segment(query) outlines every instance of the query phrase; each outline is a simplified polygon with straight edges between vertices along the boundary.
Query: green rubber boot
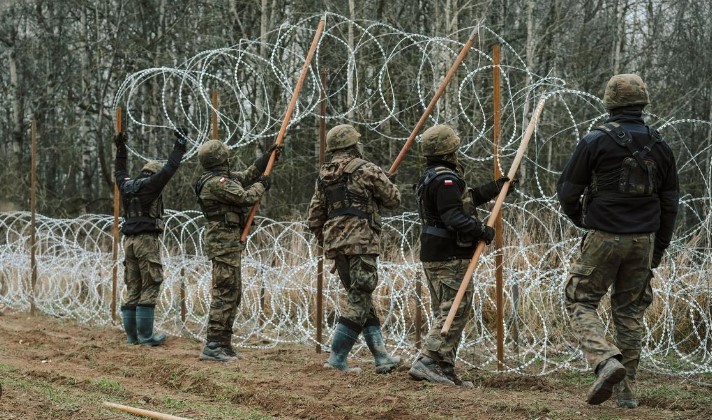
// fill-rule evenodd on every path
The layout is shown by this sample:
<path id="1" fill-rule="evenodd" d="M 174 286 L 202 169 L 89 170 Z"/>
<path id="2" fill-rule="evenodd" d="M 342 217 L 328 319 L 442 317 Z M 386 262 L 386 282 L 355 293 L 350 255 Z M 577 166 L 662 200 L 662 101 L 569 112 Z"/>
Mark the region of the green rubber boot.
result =
<path id="1" fill-rule="evenodd" d="M 136 320 L 136 306 L 127 306 L 125 305 L 121 307 L 123 326 L 127 336 L 127 343 L 134 345 L 139 344 L 137 333 Z"/>
<path id="2" fill-rule="evenodd" d="M 400 357 L 389 355 L 385 347 L 380 326 L 369 326 L 363 329 L 363 335 L 368 347 L 374 358 L 377 373 L 389 373 L 400 365 L 401 361 Z"/>
<path id="3" fill-rule="evenodd" d="M 361 368 L 349 368 L 347 361 L 348 355 L 358 338 L 359 333 L 353 330 L 342 323 L 338 323 L 335 329 L 334 336 L 331 347 L 331 352 L 327 361 L 324 365 L 324 367 L 333 368 L 344 372 L 355 373 L 361 373 Z"/>
<path id="4" fill-rule="evenodd" d="M 154 306 L 148 306 L 138 305 L 136 308 L 136 323 L 138 340 L 140 345 L 155 346 L 161 345 L 166 340 L 166 336 L 160 333 L 156 334 L 153 333 L 154 319 Z"/>

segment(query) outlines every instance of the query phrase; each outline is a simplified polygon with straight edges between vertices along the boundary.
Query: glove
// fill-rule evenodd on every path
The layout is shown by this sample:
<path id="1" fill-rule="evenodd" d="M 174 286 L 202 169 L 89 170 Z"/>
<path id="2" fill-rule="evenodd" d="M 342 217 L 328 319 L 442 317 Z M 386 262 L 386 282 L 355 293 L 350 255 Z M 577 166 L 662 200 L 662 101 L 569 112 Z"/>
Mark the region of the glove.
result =
<path id="1" fill-rule="evenodd" d="M 495 184 L 500 192 L 504 185 L 507 181 L 510 181 L 509 177 L 505 176 L 501 177 L 495 181 Z M 511 194 L 515 189 L 518 182 L 518 178 L 514 178 L 516 179 L 511 180 L 507 193 L 507 196 Z"/>
<path id="2" fill-rule="evenodd" d="M 271 185 L 270 177 L 266 175 L 261 175 L 257 182 L 261 182 L 265 189 L 265 191 L 267 191 L 270 189 Z"/>
<path id="3" fill-rule="evenodd" d="M 176 145 L 181 145 L 179 146 L 185 147 L 187 143 L 187 138 L 186 131 L 184 128 L 178 127 L 174 130 L 174 134 L 176 138 Z"/>
<path id="4" fill-rule="evenodd" d="M 273 151 L 275 152 L 275 164 L 278 160 L 279 156 L 281 152 L 282 146 L 280 145 L 273 144 L 265 153 L 254 161 L 254 166 L 261 172 L 265 172 L 270 157 Z"/>
<path id="5" fill-rule="evenodd" d="M 491 243 L 495 236 L 495 230 L 491 227 L 490 227 L 483 223 L 480 223 L 480 231 L 478 235 L 479 239 L 483 241 L 488 245 Z"/>
<path id="6" fill-rule="evenodd" d="M 663 252 L 658 252 L 654 249 L 653 256 L 651 263 L 651 268 L 654 269 L 658 267 L 660 265 L 663 254 Z"/>
<path id="7" fill-rule="evenodd" d="M 126 133 L 122 131 L 117 134 L 114 139 L 114 142 L 117 148 L 125 146 L 128 140 L 128 137 Z"/>

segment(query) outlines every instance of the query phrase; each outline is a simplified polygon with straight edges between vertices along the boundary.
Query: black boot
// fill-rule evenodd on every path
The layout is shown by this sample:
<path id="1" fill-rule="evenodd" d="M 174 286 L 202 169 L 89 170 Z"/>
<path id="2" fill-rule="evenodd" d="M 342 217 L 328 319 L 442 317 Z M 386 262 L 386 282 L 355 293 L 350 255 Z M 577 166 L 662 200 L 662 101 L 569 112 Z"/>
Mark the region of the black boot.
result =
<path id="1" fill-rule="evenodd" d="M 160 345 L 165 341 L 166 337 L 164 334 L 153 334 L 154 318 L 154 306 L 146 306 L 138 305 L 136 308 L 136 320 L 137 334 L 139 343 L 143 345 L 156 346 Z"/>
<path id="2" fill-rule="evenodd" d="M 335 328 L 334 337 L 332 341 L 330 356 L 324 366 L 337 369 L 341 371 L 352 373 L 361 373 L 361 368 L 349 368 L 347 361 L 348 355 L 353 346 L 358 338 L 359 333 L 339 322 Z"/>
<path id="3" fill-rule="evenodd" d="M 229 361 L 237 358 L 237 355 L 234 356 L 230 354 L 230 346 L 228 345 L 226 346 L 220 343 L 213 341 L 208 341 L 204 347 L 199 357 L 199 360 L 208 361 L 228 362 Z"/>
<path id="4" fill-rule="evenodd" d="M 136 307 L 125 305 L 121 307 L 123 326 L 127 336 L 127 343 L 134 345 L 140 343 L 137 336 L 136 317 Z"/>
<path id="5" fill-rule="evenodd" d="M 369 326 L 363 329 L 363 335 L 368 347 L 374 358 L 377 373 L 388 373 L 397 367 L 401 362 L 400 357 L 389 355 L 384 344 L 381 330 L 380 326 Z"/>

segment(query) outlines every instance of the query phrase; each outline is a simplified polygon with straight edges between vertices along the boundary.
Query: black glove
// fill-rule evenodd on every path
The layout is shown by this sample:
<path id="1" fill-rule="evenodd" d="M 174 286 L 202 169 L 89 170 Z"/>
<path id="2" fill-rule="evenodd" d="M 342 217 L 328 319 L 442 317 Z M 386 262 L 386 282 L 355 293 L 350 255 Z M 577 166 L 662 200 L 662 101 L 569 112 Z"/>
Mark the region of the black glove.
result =
<path id="1" fill-rule="evenodd" d="M 265 172 L 270 157 L 273 151 L 275 152 L 275 164 L 278 160 L 279 156 L 281 152 L 282 146 L 280 145 L 273 144 L 265 153 L 254 161 L 254 166 L 261 172 Z"/>
<path id="2" fill-rule="evenodd" d="M 660 265 L 664 252 L 659 252 L 655 250 L 654 249 L 653 256 L 651 263 L 651 268 L 654 269 L 658 267 Z"/>
<path id="3" fill-rule="evenodd" d="M 187 138 L 186 131 L 184 128 L 178 127 L 174 130 L 174 134 L 176 138 L 176 145 L 179 145 L 185 147 L 187 143 Z"/>
<path id="4" fill-rule="evenodd" d="M 125 146 L 128 140 L 128 137 L 126 133 L 122 131 L 117 134 L 114 139 L 114 142 L 117 148 Z"/>
<path id="5" fill-rule="evenodd" d="M 505 176 L 501 177 L 495 181 L 495 184 L 500 192 L 504 185 L 507 181 L 510 181 L 509 177 Z M 518 182 L 518 178 L 514 178 L 516 179 L 511 180 L 507 193 L 507 196 L 512 193 L 515 189 Z"/>
<path id="6" fill-rule="evenodd" d="M 478 238 L 478 239 L 483 241 L 488 245 L 491 243 L 495 236 L 495 230 L 491 227 L 490 227 L 483 223 L 480 223 L 479 227 Z"/>
<path id="7" fill-rule="evenodd" d="M 271 185 L 270 177 L 267 175 L 261 175 L 257 182 L 261 182 L 265 189 L 265 191 L 267 191 L 270 189 Z"/>

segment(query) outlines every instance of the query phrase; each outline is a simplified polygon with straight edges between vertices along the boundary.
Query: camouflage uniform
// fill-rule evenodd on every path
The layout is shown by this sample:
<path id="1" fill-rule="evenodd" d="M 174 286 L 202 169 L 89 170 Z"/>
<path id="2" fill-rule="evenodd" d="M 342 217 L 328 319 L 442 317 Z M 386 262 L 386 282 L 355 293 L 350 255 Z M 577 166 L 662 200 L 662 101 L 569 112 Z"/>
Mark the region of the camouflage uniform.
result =
<path id="1" fill-rule="evenodd" d="M 330 366 L 343 370 L 347 369 L 345 361 L 348 352 L 362 330 L 375 357 L 378 371 L 380 356 L 389 365 L 391 359 L 383 353 L 380 325 L 372 300 L 372 294 L 378 284 L 377 258 L 380 253 L 381 218 L 379 213 L 380 207 L 395 208 L 400 204 L 400 193 L 381 168 L 361 158 L 357 132 L 349 124 L 331 128 L 326 140 L 333 158 L 321 167 L 309 208 L 308 227 L 323 243 L 325 256 L 333 260 L 347 294 L 347 305 L 342 311 L 336 333 L 348 336 L 344 349 L 337 349 L 338 339 L 332 343 L 332 356 L 338 354 L 344 358 L 337 361 L 330 357 Z M 380 347 L 371 340 L 380 341 Z"/>
<path id="2" fill-rule="evenodd" d="M 262 176 L 268 155 L 273 149 L 245 170 L 240 172 L 229 171 L 228 148 L 217 140 L 212 140 L 203 144 L 199 150 L 199 157 L 205 171 L 197 182 L 195 189 L 201 209 L 206 219 L 204 238 L 204 249 L 212 264 L 212 277 L 211 300 L 207 330 L 207 344 L 200 359 L 223 361 L 235 356 L 231 343 L 234 322 L 241 299 L 242 292 L 241 269 L 241 254 L 246 245 L 240 241 L 246 217 L 252 207 L 264 194 L 269 185 L 268 179 Z"/>
<path id="3" fill-rule="evenodd" d="M 115 140 L 117 148 L 115 163 L 115 174 L 124 211 L 124 222 L 121 229 L 125 237 L 124 243 L 125 257 L 125 274 L 124 278 L 127 289 L 127 299 L 121 308 L 124 326 L 129 343 L 136 344 L 159 345 L 166 337 L 161 334 L 152 334 L 155 306 L 163 280 L 159 236 L 163 229 L 162 211 L 163 213 L 162 191 L 177 170 L 186 149 L 186 139 L 181 132 L 176 131 L 176 142 L 166 165 L 153 161 L 147 162 L 143 167 L 139 176 L 135 178 L 130 177 L 126 168 L 127 162 L 126 133 L 120 133 Z"/>
<path id="4" fill-rule="evenodd" d="M 642 110 L 649 100 L 646 86 L 637 75 L 615 75 L 607 84 L 604 101 L 611 115 L 605 124 L 589 133 L 581 140 L 562 173 L 557 185 L 557 193 L 564 212 L 577 226 L 588 229 L 581 242 L 581 253 L 573 259 L 565 286 L 566 306 L 574 332 L 579 340 L 584 354 L 598 376 L 586 400 L 591 404 L 599 404 L 609 398 L 615 385 L 619 391 L 618 405 L 631 408 L 637 406 L 634 385 L 644 331 L 643 315 L 653 298 L 651 283 L 653 274 L 670 242 L 678 205 L 679 191 L 676 165 L 672 152 L 656 131 L 644 125 Z M 604 328 L 597 314 L 598 305 L 610 287 L 611 291 L 611 304 L 616 346 L 607 341 Z"/>

